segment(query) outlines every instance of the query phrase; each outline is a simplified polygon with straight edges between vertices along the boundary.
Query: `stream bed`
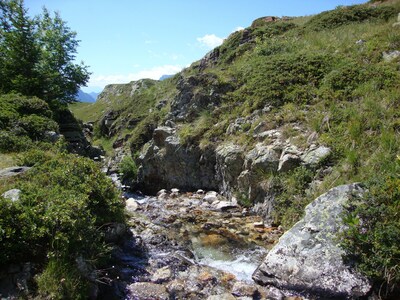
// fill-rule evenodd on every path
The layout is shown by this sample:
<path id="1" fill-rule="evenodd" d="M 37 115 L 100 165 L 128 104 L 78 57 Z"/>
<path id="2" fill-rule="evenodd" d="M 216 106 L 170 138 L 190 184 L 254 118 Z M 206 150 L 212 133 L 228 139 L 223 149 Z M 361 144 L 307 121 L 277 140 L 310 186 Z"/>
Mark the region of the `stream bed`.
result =
<path id="1" fill-rule="evenodd" d="M 171 191 L 161 191 L 156 198 L 125 192 L 123 196 L 126 201 L 126 210 L 129 217 L 129 236 L 123 238 L 113 252 L 115 264 L 107 274 L 110 279 L 109 288 L 102 291 L 102 299 L 235 299 L 239 297 L 248 297 L 252 299 L 283 299 L 283 293 L 274 287 L 267 288 L 256 285 L 250 277 L 282 233 L 278 228 L 268 227 L 263 224 L 261 217 L 252 214 L 246 209 L 213 192 L 180 193 L 176 188 Z M 113 180 L 118 184 L 118 180 L 115 176 Z"/>

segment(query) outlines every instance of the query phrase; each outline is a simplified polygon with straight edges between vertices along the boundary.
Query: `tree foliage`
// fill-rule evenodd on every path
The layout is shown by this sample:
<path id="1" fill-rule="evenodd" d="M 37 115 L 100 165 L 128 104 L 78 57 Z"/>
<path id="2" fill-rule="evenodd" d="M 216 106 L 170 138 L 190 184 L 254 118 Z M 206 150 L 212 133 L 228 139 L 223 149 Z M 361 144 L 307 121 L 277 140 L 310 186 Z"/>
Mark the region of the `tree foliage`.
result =
<path id="1" fill-rule="evenodd" d="M 40 16 L 33 18 L 29 16 L 22 0 L 0 0 L 0 73 L 1 77 L 0 88 L 1 93 L 17 92 L 29 96 L 36 96 L 47 101 L 56 99 L 62 102 L 70 102 L 74 100 L 80 86 L 85 85 L 89 78 L 90 74 L 83 63 L 78 64 L 74 62 L 79 42 L 76 38 L 76 33 L 70 29 L 57 12 L 52 16 L 48 10 L 44 8 Z"/>

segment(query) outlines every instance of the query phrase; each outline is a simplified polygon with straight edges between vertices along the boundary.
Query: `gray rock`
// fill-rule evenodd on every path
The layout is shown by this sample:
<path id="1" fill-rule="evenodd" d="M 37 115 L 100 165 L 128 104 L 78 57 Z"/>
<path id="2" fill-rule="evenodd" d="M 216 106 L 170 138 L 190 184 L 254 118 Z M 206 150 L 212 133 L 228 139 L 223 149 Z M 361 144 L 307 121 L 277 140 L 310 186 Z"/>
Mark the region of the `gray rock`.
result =
<path id="1" fill-rule="evenodd" d="M 245 165 L 247 168 L 255 171 L 270 172 L 276 171 L 278 169 L 280 154 L 282 154 L 271 146 L 267 146 L 260 143 L 246 155 L 246 160 Z"/>
<path id="2" fill-rule="evenodd" d="M 146 300 L 153 299 L 161 300 L 165 300 L 169 299 L 169 295 L 166 289 L 163 285 L 146 282 L 138 282 L 132 284 L 128 286 L 128 299 Z"/>
<path id="3" fill-rule="evenodd" d="M 175 129 L 170 127 L 162 126 L 164 127 L 159 127 L 154 130 L 153 134 L 153 138 L 155 145 L 161 147 L 164 145 L 166 138 L 174 134 L 175 133 Z"/>
<path id="4" fill-rule="evenodd" d="M 212 202 L 212 206 L 215 210 L 224 211 L 228 211 L 226 210 L 237 208 L 237 203 L 230 201 L 217 201 L 213 203 Z"/>
<path id="5" fill-rule="evenodd" d="M 129 198 L 126 202 L 126 210 L 129 212 L 133 212 L 137 210 L 138 210 L 139 206 L 138 202 L 133 198 Z"/>
<path id="6" fill-rule="evenodd" d="M 400 58 L 400 51 L 396 50 L 393 51 L 385 52 L 382 53 L 384 61 L 389 62 L 390 62 L 398 58 L 399 56 Z"/>
<path id="7" fill-rule="evenodd" d="M 260 294 L 258 290 L 257 286 L 238 281 L 233 285 L 232 292 L 233 295 L 239 297 L 251 297 L 251 299 L 258 297 Z"/>
<path id="8" fill-rule="evenodd" d="M 300 165 L 301 161 L 300 157 L 297 155 L 288 153 L 281 156 L 278 167 L 278 172 L 287 172 L 294 169 L 298 166 Z"/>
<path id="9" fill-rule="evenodd" d="M 17 189 L 12 189 L 3 193 L 1 196 L 12 201 L 13 202 L 15 202 L 19 200 L 21 192 L 21 190 Z"/>
<path id="10" fill-rule="evenodd" d="M 0 170 L 0 178 L 12 177 L 13 176 L 21 174 L 29 170 L 30 168 L 31 167 L 19 166 L 12 166 L 14 167 L 5 168 Z"/>
<path id="11" fill-rule="evenodd" d="M 44 135 L 46 139 L 52 143 L 54 143 L 58 141 L 61 137 L 61 135 L 54 131 L 45 131 Z"/>
<path id="12" fill-rule="evenodd" d="M 337 186 L 319 197 L 306 207 L 304 218 L 297 223 L 281 237 L 277 245 L 269 252 L 264 261 L 253 274 L 253 280 L 262 285 L 270 285 L 287 289 L 299 290 L 328 297 L 335 297 L 343 299 L 360 297 L 365 295 L 371 290 L 371 285 L 367 279 L 348 266 L 344 264 L 342 257 L 344 251 L 340 249 L 335 238 L 337 233 L 345 227 L 341 218 L 342 211 L 352 194 L 362 195 L 363 189 L 357 184 Z"/>
<path id="13" fill-rule="evenodd" d="M 139 157 L 138 184 L 137 188 L 147 194 L 154 194 L 162 188 L 177 188 L 181 190 L 192 191 L 200 188 L 208 190 L 217 190 L 218 184 L 215 179 L 215 151 L 211 148 L 201 149 L 197 146 L 184 146 L 180 144 L 179 137 L 175 135 L 172 135 L 167 137 L 163 143 L 159 143 L 159 147 L 152 141 L 145 145 Z"/>
<path id="14" fill-rule="evenodd" d="M 167 266 L 164 267 L 159 269 L 153 274 L 153 275 L 151 279 L 152 282 L 156 283 L 160 283 L 164 282 L 169 281 L 172 275 L 172 273 L 171 269 Z"/>
<path id="15" fill-rule="evenodd" d="M 216 201 L 218 201 L 218 196 L 217 192 L 213 191 L 209 191 L 211 192 L 207 192 L 207 194 L 203 197 L 203 201 L 204 201 L 210 204 Z"/>
<path id="16" fill-rule="evenodd" d="M 229 143 L 220 145 L 216 150 L 216 169 L 218 181 L 220 182 L 220 191 L 224 193 L 228 198 L 231 198 L 233 193 L 233 189 L 237 184 L 237 179 L 242 171 L 244 162 L 244 155 L 243 150 L 240 146 L 233 144 Z"/>
<path id="17" fill-rule="evenodd" d="M 272 300 L 280 300 L 284 299 L 284 295 L 283 294 L 280 290 L 276 288 L 271 286 L 272 287 L 268 287 L 267 295 L 267 299 Z"/>
<path id="18" fill-rule="evenodd" d="M 213 295 L 210 296 L 206 299 L 209 300 L 234 300 L 236 299 L 232 294 L 228 293 L 223 293 L 225 294 Z"/>
<path id="19" fill-rule="evenodd" d="M 309 151 L 302 155 L 301 159 L 303 163 L 305 166 L 313 168 L 318 166 L 322 161 L 328 157 L 331 153 L 332 152 L 330 148 L 323 146 L 317 147 L 319 148 L 309 150 Z"/>

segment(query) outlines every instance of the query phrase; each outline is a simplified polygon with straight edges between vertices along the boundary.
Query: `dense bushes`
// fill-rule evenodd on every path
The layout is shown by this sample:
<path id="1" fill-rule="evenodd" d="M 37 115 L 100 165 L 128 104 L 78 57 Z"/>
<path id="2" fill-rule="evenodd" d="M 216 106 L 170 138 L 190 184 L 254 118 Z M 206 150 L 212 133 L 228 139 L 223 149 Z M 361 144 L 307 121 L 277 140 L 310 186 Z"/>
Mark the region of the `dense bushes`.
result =
<path id="1" fill-rule="evenodd" d="M 242 87 L 235 91 L 233 95 L 238 98 L 245 98 L 253 109 L 259 109 L 268 105 L 279 106 L 289 102 L 294 102 L 298 104 L 303 104 L 312 101 L 316 96 L 318 88 L 324 76 L 330 68 L 332 58 L 328 55 L 315 53 L 305 53 L 293 54 L 288 54 L 276 55 L 266 59 L 262 56 L 252 60 L 240 70 L 241 81 L 243 81 Z"/>
<path id="2" fill-rule="evenodd" d="M 50 268 L 54 268 L 54 262 L 67 262 L 72 269 L 76 270 L 76 259 L 80 258 L 91 265 L 97 261 L 106 250 L 101 228 L 111 222 L 123 222 L 123 205 L 117 196 L 116 190 L 109 179 L 101 172 L 96 164 L 88 159 L 66 154 L 59 154 L 33 169 L 26 175 L 7 188 L 19 188 L 21 192 L 19 200 L 13 201 L 0 197 L 0 265 L 33 261 L 45 266 L 45 272 L 49 277 Z M 63 278 L 63 273 L 51 275 L 59 277 Z M 48 259 L 52 262 L 46 266 Z M 75 270 L 72 274 L 79 274 Z"/>
<path id="3" fill-rule="evenodd" d="M 131 181 L 135 179 L 137 175 L 138 171 L 138 168 L 135 162 L 131 156 L 125 156 L 121 161 L 119 165 L 119 170 L 121 174 L 122 172 L 122 180 L 127 180 Z"/>
<path id="4" fill-rule="evenodd" d="M 319 31 L 327 29 L 332 29 L 346 24 L 362 22 L 368 20 L 382 20 L 386 21 L 390 18 L 396 15 L 396 10 L 392 7 L 385 6 L 371 7 L 357 5 L 357 6 L 340 7 L 334 10 L 324 12 L 317 15 L 313 17 L 310 21 L 306 23 L 305 28 L 311 30 L 315 31 Z"/>
<path id="5" fill-rule="evenodd" d="M 345 219 L 349 228 L 344 234 L 343 247 L 347 250 L 348 258 L 356 261 L 358 269 L 368 276 L 373 279 L 378 286 L 383 284 L 382 293 L 387 295 L 395 290 L 400 288 L 400 221 L 399 217 L 400 203 L 400 158 L 397 157 L 395 173 L 384 176 L 375 178 L 368 185 L 368 192 L 362 201 L 355 199 L 348 211 Z"/>
<path id="6" fill-rule="evenodd" d="M 45 131 L 58 131 L 58 125 L 52 118 L 51 120 L 52 112 L 47 103 L 36 97 L 26 97 L 16 94 L 0 95 L 0 151 L 5 152 L 12 152 L 24 150 L 31 147 L 32 141 L 42 141 L 46 139 Z"/>

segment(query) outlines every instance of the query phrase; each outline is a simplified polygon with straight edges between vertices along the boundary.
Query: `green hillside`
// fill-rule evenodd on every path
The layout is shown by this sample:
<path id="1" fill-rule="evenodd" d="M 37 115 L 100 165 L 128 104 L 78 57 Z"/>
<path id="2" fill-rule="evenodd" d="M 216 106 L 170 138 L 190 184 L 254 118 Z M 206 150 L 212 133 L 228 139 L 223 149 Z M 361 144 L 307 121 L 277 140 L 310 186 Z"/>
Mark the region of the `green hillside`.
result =
<path id="1" fill-rule="evenodd" d="M 399 245 L 399 238 L 389 237 L 388 229 L 399 234 L 398 211 L 399 180 L 400 112 L 400 27 L 396 24 L 400 6 L 399 1 L 387 1 L 356 6 L 342 7 L 313 16 L 298 18 L 262 18 L 255 20 L 250 27 L 232 34 L 219 46 L 203 58 L 173 77 L 161 82 L 153 82 L 135 95 L 129 95 L 125 92 L 113 99 L 115 92 L 104 91 L 98 103 L 82 108 L 74 105 L 73 111 L 84 120 L 98 120 L 97 138 L 114 140 L 124 138 L 124 147 L 131 150 L 132 157 L 138 157 L 141 147 L 152 138 L 153 129 L 171 119 L 175 123 L 182 147 L 206 149 L 230 142 L 250 150 L 260 141 L 256 134 L 277 129 L 290 144 L 304 150 L 312 143 L 326 146 L 333 151 L 319 167 L 312 169 L 299 168 L 284 174 L 258 173 L 257 181 L 272 186 L 276 193 L 274 221 L 288 228 L 299 219 L 304 206 L 317 196 L 335 186 L 346 183 L 362 182 L 368 185 L 375 196 L 380 193 L 382 197 L 371 198 L 384 208 L 384 212 L 375 212 L 377 219 L 371 220 L 371 227 L 366 236 L 355 234 L 360 228 L 359 220 L 349 219 L 352 234 L 348 235 L 347 247 L 359 258 L 360 268 L 375 279 L 394 285 L 399 282 L 398 251 L 392 251 L 392 243 Z M 111 111 L 115 113 L 111 130 L 101 131 L 101 118 Z M 368 206 L 361 205 L 357 214 L 371 216 Z M 241 200 L 243 205 L 255 205 L 245 196 Z M 156 105 L 165 100 L 163 107 Z M 310 186 L 316 180 L 318 185 Z M 354 210 L 348 214 L 354 217 Z"/>

